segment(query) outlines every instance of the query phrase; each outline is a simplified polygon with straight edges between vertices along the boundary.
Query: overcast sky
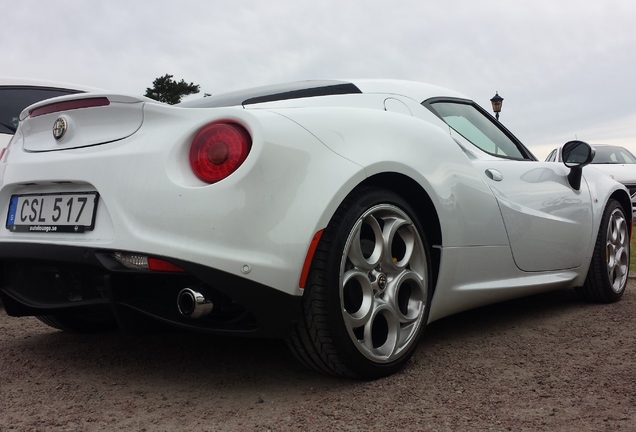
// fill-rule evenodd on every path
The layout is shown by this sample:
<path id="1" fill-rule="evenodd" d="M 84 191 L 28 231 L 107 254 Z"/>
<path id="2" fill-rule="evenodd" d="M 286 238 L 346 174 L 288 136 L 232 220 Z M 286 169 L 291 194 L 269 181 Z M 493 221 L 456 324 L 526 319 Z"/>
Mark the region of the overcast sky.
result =
<path id="1" fill-rule="evenodd" d="M 201 85 L 201 91 L 214 94 L 254 86 L 306 79 L 343 78 L 393 78 L 428 82 L 460 91 L 490 111 L 490 99 L 497 91 L 504 99 L 500 120 L 542 160 L 550 149 L 576 138 L 593 143 L 622 144 L 636 153 L 636 0 L 536 0 L 525 2 L 505 0 L 396 0 L 384 1 L 362 0 L 125 0 L 23 0 L 19 2 L 2 1 L 0 75 L 53 80 L 93 86 L 117 92 L 143 94 L 156 78 L 165 74 Z"/>

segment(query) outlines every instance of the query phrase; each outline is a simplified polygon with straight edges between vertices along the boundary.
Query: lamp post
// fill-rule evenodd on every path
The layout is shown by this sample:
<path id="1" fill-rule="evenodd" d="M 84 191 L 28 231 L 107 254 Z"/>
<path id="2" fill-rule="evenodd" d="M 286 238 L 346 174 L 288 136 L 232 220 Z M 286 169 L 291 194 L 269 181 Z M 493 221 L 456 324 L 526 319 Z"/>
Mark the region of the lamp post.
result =
<path id="1" fill-rule="evenodd" d="M 504 98 L 503 98 L 497 94 L 499 93 L 497 91 L 496 94 L 493 98 L 490 99 L 492 105 L 493 111 L 494 111 L 496 115 L 496 119 L 499 120 L 499 114 L 501 111 L 502 105 Z"/>

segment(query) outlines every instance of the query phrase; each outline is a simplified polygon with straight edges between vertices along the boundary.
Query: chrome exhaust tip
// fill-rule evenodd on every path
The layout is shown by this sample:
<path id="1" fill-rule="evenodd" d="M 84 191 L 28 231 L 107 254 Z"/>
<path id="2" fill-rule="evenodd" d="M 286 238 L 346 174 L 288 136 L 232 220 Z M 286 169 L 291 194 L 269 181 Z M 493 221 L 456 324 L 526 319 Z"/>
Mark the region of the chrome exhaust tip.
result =
<path id="1" fill-rule="evenodd" d="M 200 318 L 210 313 L 213 308 L 213 303 L 209 301 L 200 293 L 189 288 L 184 288 L 179 293 L 177 297 L 177 304 L 179 312 L 182 315 L 194 319 Z"/>

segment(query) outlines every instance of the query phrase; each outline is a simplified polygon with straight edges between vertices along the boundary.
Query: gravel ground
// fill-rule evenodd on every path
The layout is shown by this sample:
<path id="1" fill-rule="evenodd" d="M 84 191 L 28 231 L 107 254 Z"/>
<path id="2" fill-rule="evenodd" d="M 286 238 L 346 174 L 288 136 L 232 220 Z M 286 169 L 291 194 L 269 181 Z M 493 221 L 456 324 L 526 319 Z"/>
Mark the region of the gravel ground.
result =
<path id="1" fill-rule="evenodd" d="M 10 318 L 0 312 L 0 431 L 151 431 L 174 430 L 209 431 L 227 430 L 250 431 L 367 431 L 372 430 L 473 431 L 636 431 L 636 283 L 632 278 L 622 302 L 610 305 L 584 304 L 569 290 L 504 303 L 440 320 L 429 327 L 408 368 L 389 378 L 366 382 L 341 380 L 313 373 L 298 364 L 281 341 L 223 338 L 189 334 L 156 334 L 136 337 L 117 334 L 90 336 L 66 334 L 49 328 L 32 318 Z"/>

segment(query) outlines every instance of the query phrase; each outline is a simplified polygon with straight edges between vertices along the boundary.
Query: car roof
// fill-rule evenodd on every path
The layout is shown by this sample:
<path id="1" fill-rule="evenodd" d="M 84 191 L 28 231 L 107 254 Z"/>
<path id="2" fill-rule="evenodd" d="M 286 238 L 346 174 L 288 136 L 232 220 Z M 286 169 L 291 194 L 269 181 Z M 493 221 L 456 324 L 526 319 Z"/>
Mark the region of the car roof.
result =
<path id="1" fill-rule="evenodd" d="M 416 82 L 399 80 L 383 80 L 362 79 L 358 80 L 313 80 L 301 81 L 251 88 L 185 101 L 177 105 L 182 107 L 201 108 L 236 106 L 312 97 L 361 93 L 370 94 L 376 93 L 400 95 L 408 97 L 420 102 L 435 97 L 449 97 L 467 99 L 463 94 L 434 85 Z"/>
<path id="2" fill-rule="evenodd" d="M 462 93 L 447 88 L 431 84 L 405 80 L 383 79 L 357 79 L 351 81 L 364 93 L 372 93 L 393 94 L 407 96 L 419 102 L 435 97 L 449 97 L 465 99 L 470 99 Z"/>

